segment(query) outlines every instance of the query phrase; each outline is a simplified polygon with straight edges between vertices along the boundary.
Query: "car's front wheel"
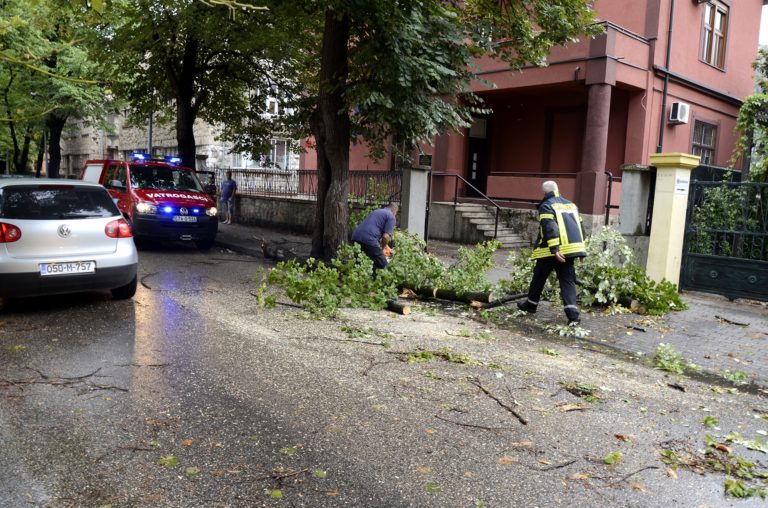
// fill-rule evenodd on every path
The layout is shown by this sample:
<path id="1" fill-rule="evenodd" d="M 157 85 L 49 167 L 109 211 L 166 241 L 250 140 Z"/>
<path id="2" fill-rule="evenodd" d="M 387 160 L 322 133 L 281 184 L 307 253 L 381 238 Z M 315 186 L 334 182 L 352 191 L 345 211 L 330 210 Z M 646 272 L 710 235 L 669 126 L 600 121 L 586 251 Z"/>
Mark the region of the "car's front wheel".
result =
<path id="1" fill-rule="evenodd" d="M 207 238 L 205 239 L 197 240 L 195 243 L 198 249 L 203 250 L 210 250 L 213 246 L 215 242 L 215 238 Z"/>
<path id="2" fill-rule="evenodd" d="M 135 275 L 131 282 L 125 285 L 111 290 L 112 297 L 117 300 L 128 299 L 132 298 L 135 294 L 137 289 L 137 275 Z"/>

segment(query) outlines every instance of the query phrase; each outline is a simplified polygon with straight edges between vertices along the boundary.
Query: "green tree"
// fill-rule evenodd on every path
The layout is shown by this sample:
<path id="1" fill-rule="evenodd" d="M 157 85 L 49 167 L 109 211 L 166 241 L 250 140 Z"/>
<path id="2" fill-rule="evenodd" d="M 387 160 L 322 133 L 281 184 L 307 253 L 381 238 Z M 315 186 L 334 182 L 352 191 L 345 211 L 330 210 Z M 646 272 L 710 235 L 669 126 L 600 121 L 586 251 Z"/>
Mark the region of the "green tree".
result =
<path id="1" fill-rule="evenodd" d="M 757 182 L 768 181 L 768 50 L 761 48 L 753 65 L 756 72 L 757 84 L 757 92 L 746 98 L 740 109 L 736 129 L 740 136 L 730 162 L 733 166 L 752 146 L 750 165 L 748 172 L 748 179 Z"/>
<path id="2" fill-rule="evenodd" d="M 55 177 L 59 174 L 61 132 L 68 117 L 101 119 L 104 113 L 104 89 L 97 77 L 103 66 L 92 59 L 85 43 L 90 34 L 93 18 L 85 9 L 64 0 L 38 0 L 31 9 L 29 3 L 22 0 L 4 0 L 2 4 L 0 19 L 0 92 L 2 103 L 2 123 L 7 129 L 4 136 L 6 144 L 12 146 L 14 166 L 17 172 L 25 172 L 28 168 L 28 159 L 32 142 L 39 147 L 43 129 L 48 130 L 50 163 L 47 176 Z"/>
<path id="3" fill-rule="evenodd" d="M 323 17 L 322 39 L 319 49 L 318 85 L 314 108 L 309 119 L 309 129 L 315 138 L 318 161 L 318 198 L 312 249 L 313 256 L 328 261 L 347 238 L 347 199 L 350 141 L 360 137 L 369 144 L 374 154 L 381 153 L 384 142 L 391 136 L 401 140 L 430 142 L 436 134 L 470 125 L 473 113 L 482 112 L 482 101 L 468 90 L 475 76 L 472 64 L 474 58 L 486 55 L 501 59 L 516 69 L 527 63 L 543 63 L 551 47 L 573 41 L 580 35 L 590 36 L 600 31 L 587 0 L 468 0 L 461 2 L 446 2 L 439 0 L 330 0 L 323 2 L 305 2 Z"/>
<path id="4" fill-rule="evenodd" d="M 299 82 L 292 74 L 298 67 L 289 61 L 305 43 L 301 38 L 302 32 L 295 30 L 295 19 L 287 11 L 290 6 L 287 2 L 278 2 L 269 10 L 240 12 L 235 16 L 229 6 L 194 0 L 116 0 L 110 5 L 115 24 L 104 26 L 105 58 L 116 63 L 113 85 L 115 93 L 129 102 L 133 119 L 145 121 L 150 115 L 157 114 L 161 120 L 175 121 L 179 154 L 185 166 L 195 167 L 194 121 L 200 119 L 223 126 L 223 138 L 237 141 L 236 148 L 256 154 L 264 147 L 272 131 L 280 129 L 281 118 L 265 115 L 269 96 L 284 101 L 298 93 L 294 84 Z"/>

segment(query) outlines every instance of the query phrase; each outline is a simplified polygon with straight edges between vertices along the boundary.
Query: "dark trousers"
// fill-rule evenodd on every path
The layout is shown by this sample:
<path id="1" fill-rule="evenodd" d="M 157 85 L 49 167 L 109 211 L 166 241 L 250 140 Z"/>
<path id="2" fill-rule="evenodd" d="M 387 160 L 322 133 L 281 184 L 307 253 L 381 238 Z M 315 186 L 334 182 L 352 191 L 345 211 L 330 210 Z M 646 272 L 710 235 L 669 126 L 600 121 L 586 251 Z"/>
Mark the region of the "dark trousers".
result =
<path id="1" fill-rule="evenodd" d="M 357 242 L 354 242 L 360 245 L 361 249 L 373 262 L 374 266 L 374 270 L 382 269 L 386 267 L 388 263 L 383 251 L 380 245 L 368 245 Z"/>
<path id="2" fill-rule="evenodd" d="M 534 306 L 538 305 L 543 290 L 549 276 L 553 270 L 556 271 L 560 286 L 560 290 L 564 305 L 564 310 L 566 315 L 569 320 L 577 320 L 579 317 L 579 310 L 577 304 L 576 279 L 574 263 L 575 258 L 570 258 L 566 259 L 565 263 L 559 262 L 554 256 L 537 259 L 533 275 L 528 294 L 528 303 Z"/>

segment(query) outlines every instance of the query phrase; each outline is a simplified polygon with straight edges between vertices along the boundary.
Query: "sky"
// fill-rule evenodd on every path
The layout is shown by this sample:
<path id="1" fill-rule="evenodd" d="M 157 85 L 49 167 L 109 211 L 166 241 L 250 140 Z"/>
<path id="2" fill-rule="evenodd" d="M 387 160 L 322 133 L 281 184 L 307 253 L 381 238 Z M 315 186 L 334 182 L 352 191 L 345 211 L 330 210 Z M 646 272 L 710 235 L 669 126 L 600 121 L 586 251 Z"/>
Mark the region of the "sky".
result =
<path id="1" fill-rule="evenodd" d="M 762 10 L 761 19 L 759 42 L 762 45 L 768 45 L 768 6 L 763 6 Z"/>

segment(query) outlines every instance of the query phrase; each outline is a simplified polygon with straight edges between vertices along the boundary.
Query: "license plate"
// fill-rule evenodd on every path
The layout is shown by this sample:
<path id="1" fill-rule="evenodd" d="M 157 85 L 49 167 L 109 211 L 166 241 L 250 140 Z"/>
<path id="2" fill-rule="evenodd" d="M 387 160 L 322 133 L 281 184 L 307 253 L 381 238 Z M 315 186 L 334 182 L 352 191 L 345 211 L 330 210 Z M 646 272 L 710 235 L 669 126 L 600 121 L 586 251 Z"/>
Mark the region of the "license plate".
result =
<path id="1" fill-rule="evenodd" d="M 95 261 L 78 261 L 74 262 L 50 263 L 42 263 L 39 265 L 40 269 L 40 275 L 43 276 L 68 275 L 94 273 L 95 271 L 96 265 Z"/>
<path id="2" fill-rule="evenodd" d="M 174 216 L 173 219 L 174 222 L 197 222 L 197 217 L 195 216 Z"/>

